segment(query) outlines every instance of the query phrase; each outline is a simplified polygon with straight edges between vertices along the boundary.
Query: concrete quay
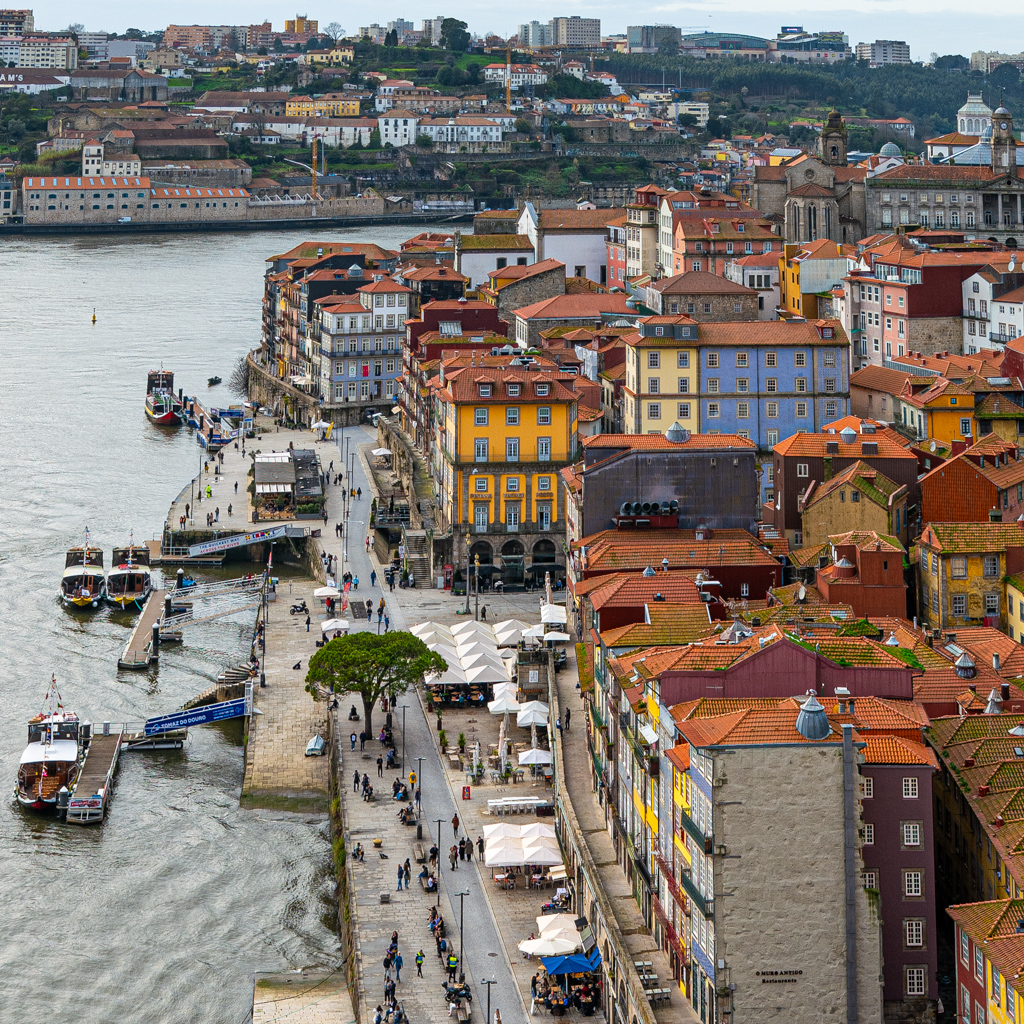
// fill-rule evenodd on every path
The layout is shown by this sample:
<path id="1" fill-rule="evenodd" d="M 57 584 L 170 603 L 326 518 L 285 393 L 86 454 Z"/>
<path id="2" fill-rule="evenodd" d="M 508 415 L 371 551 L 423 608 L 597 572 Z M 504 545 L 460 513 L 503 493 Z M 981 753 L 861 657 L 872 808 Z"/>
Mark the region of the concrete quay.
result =
<path id="1" fill-rule="evenodd" d="M 314 969 L 291 972 L 267 974 L 260 973 L 255 976 L 251 1023 L 256 1024 L 271 1024 L 286 1019 L 291 1024 L 356 1024 L 343 970 Z"/>

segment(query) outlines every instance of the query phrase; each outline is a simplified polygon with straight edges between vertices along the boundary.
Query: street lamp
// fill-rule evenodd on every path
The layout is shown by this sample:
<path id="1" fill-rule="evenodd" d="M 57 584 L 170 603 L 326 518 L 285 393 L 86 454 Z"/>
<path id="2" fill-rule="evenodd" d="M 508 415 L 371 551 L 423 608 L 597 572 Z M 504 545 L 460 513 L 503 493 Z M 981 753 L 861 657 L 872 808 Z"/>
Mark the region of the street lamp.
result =
<path id="1" fill-rule="evenodd" d="M 464 900 L 465 896 L 469 895 L 469 891 L 465 891 L 452 894 L 460 898 L 460 935 L 459 962 L 463 975 L 465 971 L 463 962 L 464 940 Z"/>
<path id="2" fill-rule="evenodd" d="M 443 819 L 434 819 L 438 825 L 438 883 L 443 873 L 440 867 L 441 847 L 442 843 L 441 832 L 441 827 L 443 823 Z"/>
<path id="3" fill-rule="evenodd" d="M 475 619 L 479 621 L 479 573 L 480 561 L 479 554 L 476 554 L 474 562 L 474 581 L 475 603 Z"/>
<path id="4" fill-rule="evenodd" d="M 491 980 L 483 979 L 481 983 L 487 985 L 487 1012 L 485 1020 L 485 1024 L 490 1024 L 491 1016 L 491 986 L 497 983 L 496 978 Z"/>
<path id="5" fill-rule="evenodd" d="M 402 738 L 402 770 L 404 773 L 405 767 L 405 744 L 406 722 L 406 716 L 407 706 L 403 704 L 400 708 L 403 713 Z"/>

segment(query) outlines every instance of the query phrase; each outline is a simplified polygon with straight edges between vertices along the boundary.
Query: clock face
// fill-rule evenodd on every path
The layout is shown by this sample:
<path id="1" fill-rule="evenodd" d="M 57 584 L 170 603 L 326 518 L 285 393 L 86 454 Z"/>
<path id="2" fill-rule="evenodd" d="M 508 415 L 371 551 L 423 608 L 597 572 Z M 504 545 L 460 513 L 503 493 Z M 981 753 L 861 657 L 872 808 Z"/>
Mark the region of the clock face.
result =
<path id="1" fill-rule="evenodd" d="M 1000 123 L 1000 128 L 1005 131 L 1008 127 L 1008 123 L 1005 121 L 1001 122 Z"/>

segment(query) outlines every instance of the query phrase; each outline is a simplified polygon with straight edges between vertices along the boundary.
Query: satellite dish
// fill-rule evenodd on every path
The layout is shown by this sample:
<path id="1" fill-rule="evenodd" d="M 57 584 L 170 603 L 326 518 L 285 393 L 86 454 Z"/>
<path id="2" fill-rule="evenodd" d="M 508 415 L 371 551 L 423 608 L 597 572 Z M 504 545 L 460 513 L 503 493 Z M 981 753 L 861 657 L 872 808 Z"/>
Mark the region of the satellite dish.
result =
<path id="1" fill-rule="evenodd" d="M 933 440 L 930 445 L 930 451 L 934 454 L 937 448 L 936 442 Z"/>
<path id="2" fill-rule="evenodd" d="M 801 584 L 797 595 L 797 599 L 799 603 L 804 603 L 806 599 L 806 588 Z"/>

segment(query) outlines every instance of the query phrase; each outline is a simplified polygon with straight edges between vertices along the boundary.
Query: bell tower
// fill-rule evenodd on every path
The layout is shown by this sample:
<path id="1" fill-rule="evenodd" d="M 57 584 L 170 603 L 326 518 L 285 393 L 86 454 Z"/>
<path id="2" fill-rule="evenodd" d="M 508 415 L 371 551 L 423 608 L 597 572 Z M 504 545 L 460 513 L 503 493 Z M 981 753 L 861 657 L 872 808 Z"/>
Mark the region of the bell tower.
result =
<path id="1" fill-rule="evenodd" d="M 991 165 L 993 172 L 1017 177 L 1016 155 L 1017 151 L 1017 141 L 1014 132 L 1012 115 L 1002 104 L 992 115 Z"/>
<path id="2" fill-rule="evenodd" d="M 830 112 L 826 124 L 822 130 L 819 142 L 819 154 L 821 162 L 828 166 L 847 166 L 847 130 L 841 116 L 834 107 Z"/>

